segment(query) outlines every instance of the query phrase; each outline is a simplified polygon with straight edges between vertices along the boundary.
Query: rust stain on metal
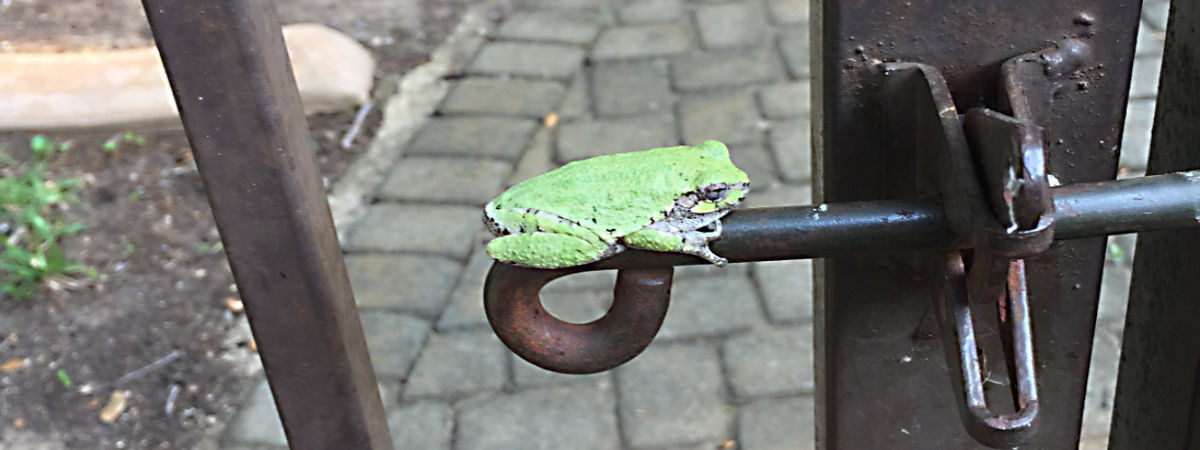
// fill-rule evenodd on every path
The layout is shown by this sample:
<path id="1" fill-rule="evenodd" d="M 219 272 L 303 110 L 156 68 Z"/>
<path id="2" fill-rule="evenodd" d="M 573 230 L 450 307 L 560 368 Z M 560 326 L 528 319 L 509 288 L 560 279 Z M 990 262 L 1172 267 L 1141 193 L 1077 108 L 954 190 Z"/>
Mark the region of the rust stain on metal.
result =
<path id="1" fill-rule="evenodd" d="M 608 312 L 601 318 L 587 324 L 577 324 L 561 321 L 545 310 L 541 303 L 539 292 L 548 282 L 559 277 L 586 270 L 582 268 L 551 270 L 528 269 L 495 262 L 486 280 L 484 302 L 488 320 L 498 337 L 519 356 L 542 368 L 563 373 L 584 374 L 608 370 L 633 358 L 648 346 L 661 326 L 669 304 L 673 271 L 672 267 L 619 270 L 614 293 L 614 300 Z"/>

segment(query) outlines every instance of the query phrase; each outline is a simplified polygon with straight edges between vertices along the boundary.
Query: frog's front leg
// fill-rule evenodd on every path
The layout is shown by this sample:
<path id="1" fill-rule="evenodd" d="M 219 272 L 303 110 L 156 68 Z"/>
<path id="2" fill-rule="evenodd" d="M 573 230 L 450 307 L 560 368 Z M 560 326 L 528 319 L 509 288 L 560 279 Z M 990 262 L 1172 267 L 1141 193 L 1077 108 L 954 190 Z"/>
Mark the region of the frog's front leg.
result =
<path id="1" fill-rule="evenodd" d="M 719 238 L 723 230 L 721 222 L 718 219 L 713 221 L 706 226 L 712 230 L 710 231 L 701 231 L 697 230 L 706 241 L 710 241 Z"/>
<path id="2" fill-rule="evenodd" d="M 536 232 L 509 235 L 496 238 L 488 243 L 487 252 L 492 258 L 504 262 L 529 267 L 550 269 L 577 266 L 593 262 L 608 256 L 620 250 L 620 246 L 611 246 L 606 244 L 589 242 L 574 236 L 562 234 Z"/>
<path id="3" fill-rule="evenodd" d="M 724 266 L 728 261 L 712 252 L 708 246 L 708 241 L 713 238 L 707 233 L 696 231 L 681 231 L 676 234 L 661 231 L 651 228 L 646 228 L 628 234 L 621 239 L 630 247 L 663 252 L 678 252 L 698 256 L 714 264 Z"/>

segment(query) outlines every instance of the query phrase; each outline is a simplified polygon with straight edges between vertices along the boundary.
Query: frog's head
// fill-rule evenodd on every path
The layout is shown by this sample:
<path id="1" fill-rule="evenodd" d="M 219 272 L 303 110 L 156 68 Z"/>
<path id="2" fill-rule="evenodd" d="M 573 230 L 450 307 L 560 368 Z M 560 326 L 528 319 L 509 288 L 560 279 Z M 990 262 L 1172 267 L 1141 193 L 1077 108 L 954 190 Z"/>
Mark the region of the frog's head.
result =
<path id="1" fill-rule="evenodd" d="M 731 161 L 727 147 L 719 141 L 707 141 L 694 148 L 701 154 L 700 175 L 702 181 L 694 193 L 697 202 L 689 210 L 695 214 L 703 214 L 731 210 L 743 200 L 750 190 L 750 182 L 746 173 L 735 166 Z"/>

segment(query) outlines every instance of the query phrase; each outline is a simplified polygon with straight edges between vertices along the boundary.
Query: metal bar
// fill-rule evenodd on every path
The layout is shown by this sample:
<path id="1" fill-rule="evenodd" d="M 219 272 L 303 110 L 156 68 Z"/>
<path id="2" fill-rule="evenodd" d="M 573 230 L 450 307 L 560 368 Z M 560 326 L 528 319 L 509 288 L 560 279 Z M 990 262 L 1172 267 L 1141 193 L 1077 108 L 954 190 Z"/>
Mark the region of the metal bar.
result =
<path id="1" fill-rule="evenodd" d="M 1124 332 L 1109 449 L 1200 449 L 1200 326 L 1200 251 L 1200 229 L 1179 229 L 1142 233 L 1138 237 Z M 1148 172 L 1159 173 L 1200 167 L 1200 149 L 1194 145 L 1200 138 L 1200 69 L 1200 2 L 1172 1 L 1161 73 Z M 1200 197 L 1192 196 L 1186 199 L 1200 204 Z"/>
<path id="2" fill-rule="evenodd" d="M 887 0 L 815 0 L 812 29 L 814 77 L 814 200 L 825 203 L 911 198 L 927 179 L 919 175 L 932 160 L 922 157 L 921 137 L 892 122 L 903 120 L 893 106 L 902 92 L 886 84 L 879 62 L 902 61 L 935 66 L 945 79 L 958 112 L 979 106 L 1000 108 L 1000 64 L 1015 56 L 1044 49 L 1048 43 L 1075 36 L 1089 46 L 1079 77 L 1044 70 L 1046 95 L 1028 99 L 1033 121 L 1045 131 L 1048 170 L 1066 185 L 1114 178 L 1140 2 L 1120 0 L 1014 1 L 968 0 L 895 1 Z M 863 255 L 828 258 L 816 264 L 817 289 L 814 310 L 817 446 L 826 449 L 889 449 L 975 448 L 979 445 L 962 430 L 939 341 L 922 337 L 930 328 L 928 277 L 910 255 Z M 1025 260 L 1040 384 L 1039 428 L 1027 448 L 1074 448 L 1077 444 L 1104 252 L 1104 238 L 1057 241 L 1043 254 Z M 1080 90 L 1079 79 L 1090 82 Z"/>
<path id="3" fill-rule="evenodd" d="M 1074 238 L 1166 229 L 1187 226 L 1200 220 L 1200 194 L 1195 187 L 1200 184 L 1200 170 L 1105 182 L 1066 186 L 1054 189 L 1056 214 L 1056 236 L 1061 233 L 1066 239 Z M 1148 228 L 1144 226 L 1150 217 L 1157 225 Z M 1200 148 L 1189 147 L 1190 151 L 1200 153 Z"/>
<path id="4" fill-rule="evenodd" d="M 370 360 L 314 155 L 301 103 L 272 3 L 254 0 L 143 0 L 144 5 L 228 256 L 291 447 L 295 449 L 392 449 L 392 445 Z"/>
<path id="5" fill-rule="evenodd" d="M 801 206 L 736 210 L 724 218 L 722 237 L 711 243 L 713 251 L 733 262 L 744 262 L 892 253 L 922 250 L 970 249 L 969 236 L 956 236 L 942 207 L 928 200 L 876 200 Z M 1134 232 L 1200 226 L 1200 170 L 1121 180 L 1086 183 L 1052 188 L 1055 210 L 1055 240 L 1071 240 Z M 707 263 L 693 256 L 628 250 L 587 267 L 582 270 L 647 268 Z"/>
<path id="6" fill-rule="evenodd" d="M 592 373 L 613 368 L 639 354 L 655 337 L 667 310 L 673 265 L 708 263 L 696 257 L 631 250 L 594 264 L 558 270 L 527 269 L 496 262 L 488 274 L 483 297 L 489 322 L 500 339 L 518 355 L 543 368 L 563 373 Z M 725 218 L 725 235 L 714 244 L 717 251 L 737 262 L 921 250 L 943 252 L 956 258 L 957 271 L 947 269 L 942 257 L 927 273 L 942 273 L 948 287 L 937 288 L 935 311 L 957 308 L 965 293 L 958 283 L 963 271 L 959 249 L 971 244 L 971 239 L 955 236 L 941 207 L 922 201 L 867 201 L 827 205 L 739 210 Z M 1059 191 L 1061 205 L 1075 205 L 1065 217 L 1069 239 L 1112 232 L 1178 226 L 1199 226 L 1200 205 L 1168 200 L 1172 198 L 1200 198 L 1200 172 L 1186 172 L 1142 179 L 1084 184 Z M 960 406 L 971 434 L 992 445 L 1011 446 L 1032 434 L 1037 408 L 1023 260 L 1007 262 L 1003 274 L 1006 303 L 995 298 L 985 303 L 1004 308 L 1000 320 L 1011 358 L 1011 380 L 1017 380 L 1016 402 L 1023 414 L 1012 416 L 992 412 L 993 408 Z M 612 306 L 604 317 L 588 324 L 571 324 L 556 319 L 540 305 L 539 292 L 548 281 L 580 271 L 620 268 Z M 963 331 L 947 350 L 971 340 L 965 354 L 976 355 L 968 311 L 962 309 L 949 319 L 939 315 L 939 321 L 965 323 L 967 328 L 941 327 L 954 337 L 954 330 Z M 1137 206 L 1138 215 L 1108 212 L 1111 205 L 1139 196 L 1158 209 Z M 982 386 L 972 391 L 962 382 L 971 378 L 958 375 L 956 391 L 974 404 L 985 405 Z M 969 359 L 951 351 L 948 359 L 954 367 Z M 959 372 L 975 373 L 977 369 L 967 368 Z M 1095 217 L 1107 212 L 1112 218 Z"/>

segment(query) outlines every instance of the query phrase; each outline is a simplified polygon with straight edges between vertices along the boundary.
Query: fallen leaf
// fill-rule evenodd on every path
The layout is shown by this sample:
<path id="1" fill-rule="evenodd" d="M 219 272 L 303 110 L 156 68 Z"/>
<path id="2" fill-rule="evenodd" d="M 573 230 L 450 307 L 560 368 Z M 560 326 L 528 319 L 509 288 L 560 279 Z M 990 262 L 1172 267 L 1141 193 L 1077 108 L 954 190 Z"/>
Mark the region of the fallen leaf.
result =
<path id="1" fill-rule="evenodd" d="M 546 116 L 543 121 L 544 126 L 552 128 L 557 124 L 559 117 L 557 113 L 552 112 Z"/>
<path id="2" fill-rule="evenodd" d="M 109 400 L 100 411 L 99 415 L 99 419 L 102 423 L 111 424 L 122 414 L 126 407 L 127 399 L 127 395 L 125 391 L 114 391 L 110 396 Z"/>
<path id="3" fill-rule="evenodd" d="M 25 363 L 25 359 L 21 358 L 13 358 L 6 361 L 2 364 L 0 364 L 0 373 L 11 373 L 16 371 L 23 367 Z"/>
<path id="4" fill-rule="evenodd" d="M 244 305 L 242 301 L 234 297 L 227 297 L 225 300 L 225 304 L 228 310 L 236 314 L 241 313 L 244 309 Z"/>
<path id="5" fill-rule="evenodd" d="M 13 427 L 18 430 L 24 427 L 25 422 L 23 418 L 18 417 L 13 420 Z"/>

